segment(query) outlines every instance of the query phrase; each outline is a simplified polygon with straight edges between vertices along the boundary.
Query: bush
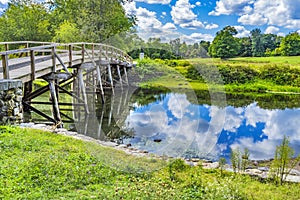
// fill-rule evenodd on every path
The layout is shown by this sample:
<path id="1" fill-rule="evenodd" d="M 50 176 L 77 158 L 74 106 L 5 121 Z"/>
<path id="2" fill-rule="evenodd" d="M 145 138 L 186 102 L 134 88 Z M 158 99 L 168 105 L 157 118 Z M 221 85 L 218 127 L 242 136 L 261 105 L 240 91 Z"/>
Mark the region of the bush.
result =
<path id="1" fill-rule="evenodd" d="M 283 66 L 274 65 L 270 65 L 272 66 L 267 66 L 261 70 L 259 77 L 262 79 L 270 80 L 271 81 L 276 84 L 281 85 L 287 85 L 296 86 L 300 86 L 300 70 L 295 68 L 290 68 L 292 67 L 281 65 Z"/>

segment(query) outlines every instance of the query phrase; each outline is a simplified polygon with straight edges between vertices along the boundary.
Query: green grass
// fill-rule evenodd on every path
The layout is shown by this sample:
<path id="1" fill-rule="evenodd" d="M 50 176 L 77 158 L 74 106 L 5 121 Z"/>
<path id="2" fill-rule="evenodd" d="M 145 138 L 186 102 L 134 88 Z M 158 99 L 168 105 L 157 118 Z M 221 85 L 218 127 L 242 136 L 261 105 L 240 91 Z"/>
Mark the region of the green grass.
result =
<path id="1" fill-rule="evenodd" d="M 198 65 L 204 64 L 209 65 L 225 66 L 242 67 L 251 68 L 259 72 L 265 68 L 269 69 L 270 66 L 286 67 L 293 68 L 300 68 L 300 59 L 299 55 L 294 57 L 258 57 L 236 58 L 226 60 L 222 60 L 217 58 L 200 58 L 175 61 L 164 61 L 158 60 L 152 61 L 149 64 L 151 68 L 144 64 L 144 68 L 145 68 L 152 72 L 160 72 L 164 75 L 155 76 L 151 79 L 141 83 L 140 86 L 147 88 L 154 88 L 165 87 L 172 90 L 181 89 L 206 90 L 211 89 L 224 91 L 224 87 L 227 93 L 254 93 L 277 92 L 283 92 L 298 93 L 300 92 L 300 88 L 296 86 L 277 84 L 269 80 L 257 79 L 253 81 L 240 84 L 228 84 L 224 85 L 208 84 L 202 81 L 187 79 L 188 70 L 190 65 Z M 152 63 L 159 63 L 159 67 L 156 66 Z M 145 60 L 144 63 L 150 62 L 149 60 Z"/>
<path id="2" fill-rule="evenodd" d="M 285 64 L 296 65 L 300 66 L 300 56 L 280 56 L 276 57 L 241 57 L 224 60 L 217 58 L 202 58 L 188 59 L 188 61 L 193 62 L 201 63 L 205 63 L 214 64 L 212 63 L 218 64 L 222 64 L 226 63 L 231 64 L 240 64 L 247 65 L 252 63 L 255 64 L 260 64 L 260 65 L 273 63 L 274 64 Z"/>
<path id="3" fill-rule="evenodd" d="M 153 157 L 143 158 L 128 155 L 123 152 L 110 148 L 101 146 L 93 142 L 86 142 L 48 132 L 14 127 L 0 127 L 0 199 L 130 199 L 221 199 L 300 199 L 299 184 L 285 184 L 281 186 L 276 186 L 271 183 L 263 183 L 244 175 L 225 172 L 221 177 L 220 170 L 205 170 L 200 167 L 191 167 L 186 165 L 180 160 L 176 160 L 169 163 L 165 161 L 154 159 Z"/>

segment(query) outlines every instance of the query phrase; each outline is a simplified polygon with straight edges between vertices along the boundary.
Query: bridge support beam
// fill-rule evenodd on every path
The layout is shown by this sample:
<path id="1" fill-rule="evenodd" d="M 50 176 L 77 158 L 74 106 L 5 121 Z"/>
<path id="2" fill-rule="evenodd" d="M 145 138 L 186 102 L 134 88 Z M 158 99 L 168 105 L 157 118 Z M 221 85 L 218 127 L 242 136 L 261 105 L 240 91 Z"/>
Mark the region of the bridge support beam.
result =
<path id="1" fill-rule="evenodd" d="M 62 122 L 59 109 L 57 94 L 56 90 L 55 81 L 56 80 L 49 80 L 48 83 L 49 83 L 49 87 L 50 93 L 52 103 L 53 111 L 52 109 L 53 116 L 56 122 L 56 124 L 58 127 L 62 127 Z"/>

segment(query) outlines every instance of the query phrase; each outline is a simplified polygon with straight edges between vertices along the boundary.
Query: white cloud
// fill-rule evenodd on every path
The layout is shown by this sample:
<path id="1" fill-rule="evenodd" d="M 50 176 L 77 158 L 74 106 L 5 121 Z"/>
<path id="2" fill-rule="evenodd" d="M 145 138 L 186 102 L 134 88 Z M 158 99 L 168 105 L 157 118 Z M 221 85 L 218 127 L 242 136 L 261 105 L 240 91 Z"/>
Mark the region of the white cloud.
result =
<path id="1" fill-rule="evenodd" d="M 202 28 L 205 26 L 197 19 L 197 15 L 191 10 L 196 6 L 190 4 L 189 1 L 190 0 L 178 0 L 175 5 L 176 6 L 172 6 L 171 14 L 173 22 L 176 24 L 180 25 L 180 27 L 185 28 L 194 29 L 198 28 Z"/>
<path id="2" fill-rule="evenodd" d="M 144 2 L 150 4 L 170 4 L 171 0 L 134 0 L 137 2 Z"/>
<path id="3" fill-rule="evenodd" d="M 1 3 L 3 4 L 7 4 L 9 0 L 0 0 Z"/>
<path id="4" fill-rule="evenodd" d="M 175 25 L 172 23 L 166 23 L 163 27 L 164 30 L 176 30 L 177 29 Z"/>
<path id="5" fill-rule="evenodd" d="M 190 34 L 192 35 L 187 35 L 183 36 L 183 40 L 187 42 L 188 43 L 197 43 L 195 42 L 199 43 L 201 40 L 208 41 L 212 41 L 214 37 L 215 36 L 213 36 L 209 34 L 195 33 Z"/>
<path id="6" fill-rule="evenodd" d="M 300 5 L 300 0 L 277 0 L 275 1 L 257 0 L 253 3 L 253 7 L 252 11 L 245 14 L 241 16 L 237 21 L 241 23 L 247 25 L 262 25 L 266 24 L 270 26 L 280 26 L 291 29 L 300 28 L 300 10 L 299 3 Z"/>
<path id="7" fill-rule="evenodd" d="M 238 19 L 238 23 L 239 22 L 245 25 L 263 25 L 267 23 L 268 22 L 268 18 L 267 18 L 262 15 L 258 13 L 256 13 L 249 15 L 250 14 L 246 14 L 242 16 Z"/>
<path id="8" fill-rule="evenodd" d="M 173 24 L 169 22 L 165 24 L 162 23 L 157 17 L 157 13 L 152 11 L 147 10 L 146 8 L 140 7 L 136 8 L 136 4 L 133 0 L 133 2 L 127 3 L 123 6 L 127 14 L 132 14 L 136 15 L 137 19 L 137 27 L 138 33 L 141 38 L 145 40 L 147 40 L 151 37 L 160 38 L 163 42 L 167 42 L 171 39 L 173 39 L 178 38 L 180 34 L 176 32 L 173 31 L 176 30 L 176 26 Z"/>
<path id="9" fill-rule="evenodd" d="M 200 3 L 199 1 L 194 4 L 197 6 L 201 6 L 201 1 Z"/>
<path id="10" fill-rule="evenodd" d="M 267 27 L 264 33 L 267 34 L 271 33 L 272 34 L 277 34 L 280 29 L 278 27 L 272 26 L 268 26 L 270 27 Z"/>
<path id="11" fill-rule="evenodd" d="M 215 24 L 209 24 L 205 26 L 205 29 L 214 29 L 219 27 L 219 25 Z"/>
<path id="12" fill-rule="evenodd" d="M 193 29 L 202 28 L 205 26 L 202 24 L 203 23 L 197 20 L 193 20 L 193 21 L 186 23 L 180 24 L 179 26 L 183 28 Z"/>
<path id="13" fill-rule="evenodd" d="M 168 103 L 168 107 L 169 109 L 175 117 L 181 119 L 186 111 L 188 105 L 190 105 L 190 103 L 187 99 L 185 94 L 171 94 Z"/>
<path id="14" fill-rule="evenodd" d="M 168 14 L 166 12 L 162 12 L 162 15 L 165 16 Z"/>
<path id="15" fill-rule="evenodd" d="M 238 34 L 234 36 L 239 38 L 244 37 L 248 37 L 250 35 L 250 31 L 248 30 L 243 26 L 234 26 L 235 28 L 238 32 Z"/>
<path id="16" fill-rule="evenodd" d="M 216 2 L 216 6 L 214 10 L 209 13 L 209 15 L 213 15 L 218 16 L 224 14 L 222 15 L 239 14 L 244 14 L 249 13 L 253 10 L 252 9 L 250 5 L 254 2 L 253 1 L 245 0 L 220 0 Z"/>

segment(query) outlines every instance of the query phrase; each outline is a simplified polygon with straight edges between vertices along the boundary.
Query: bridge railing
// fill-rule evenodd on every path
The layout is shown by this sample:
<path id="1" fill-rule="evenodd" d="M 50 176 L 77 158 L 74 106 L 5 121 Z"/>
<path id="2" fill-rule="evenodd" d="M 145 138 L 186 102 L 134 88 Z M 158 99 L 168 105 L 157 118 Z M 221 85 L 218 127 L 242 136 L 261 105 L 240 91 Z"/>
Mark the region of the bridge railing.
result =
<path id="1" fill-rule="evenodd" d="M 116 60 L 131 63 L 132 61 L 131 57 L 126 53 L 119 49 L 108 45 L 96 43 L 73 43 L 65 44 L 45 42 L 23 41 L 19 41 L 15 42 L 0 42 L 0 46 L 4 47 L 5 51 L 0 52 L 2 63 L 2 70 L 0 67 L 0 70 L 3 74 L 3 79 L 15 78 L 10 76 L 10 71 L 18 69 L 26 66 L 30 66 L 30 73 L 24 74 L 24 82 L 34 79 L 41 76 L 46 73 L 53 72 L 62 69 L 67 70 L 67 68 L 84 62 L 87 60 L 106 60 L 110 62 Z M 25 48 L 15 49 L 8 50 L 12 47 L 18 48 L 25 45 Z"/>

